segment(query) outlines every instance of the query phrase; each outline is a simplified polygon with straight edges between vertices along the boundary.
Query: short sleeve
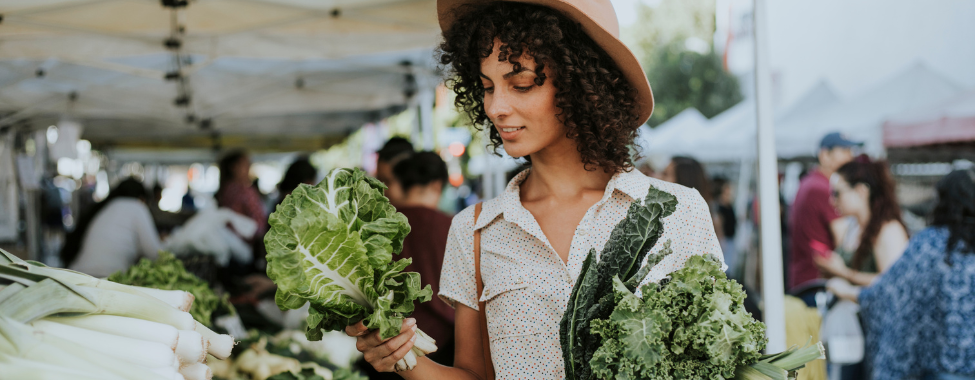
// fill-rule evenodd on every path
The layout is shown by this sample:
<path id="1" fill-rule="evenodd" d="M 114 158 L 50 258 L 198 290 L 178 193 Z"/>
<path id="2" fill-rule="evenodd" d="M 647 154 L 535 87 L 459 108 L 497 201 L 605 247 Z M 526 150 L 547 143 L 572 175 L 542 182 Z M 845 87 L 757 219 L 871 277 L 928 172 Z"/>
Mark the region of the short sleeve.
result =
<path id="1" fill-rule="evenodd" d="M 460 303 L 473 309 L 477 310 L 477 302 L 473 255 L 473 246 L 474 206 L 467 208 L 453 218 L 448 235 L 443 265 L 441 271 L 439 297 L 452 307 L 456 308 L 456 304 Z"/>
<path id="2" fill-rule="evenodd" d="M 677 196 L 678 204 L 674 213 L 664 219 L 664 233 L 659 241 L 651 250 L 651 255 L 659 254 L 665 242 L 670 241 L 673 253 L 651 269 L 641 284 L 659 281 L 673 272 L 682 268 L 690 257 L 697 255 L 704 255 L 709 254 L 720 260 L 723 270 L 727 270 L 727 266 L 724 262 L 724 256 L 715 232 L 712 218 L 707 204 L 699 193 L 695 190 L 676 186 L 661 189 Z"/>
<path id="3" fill-rule="evenodd" d="M 727 264 L 724 261 L 724 254 L 716 234 L 712 217 L 708 204 L 699 193 L 695 192 L 692 196 L 691 212 L 695 215 L 690 219 L 694 221 L 691 226 L 695 231 L 699 231 L 699 238 L 694 241 L 698 246 L 695 250 L 698 254 L 705 255 L 709 254 L 720 260 L 722 264 L 722 270 L 728 270 Z"/>

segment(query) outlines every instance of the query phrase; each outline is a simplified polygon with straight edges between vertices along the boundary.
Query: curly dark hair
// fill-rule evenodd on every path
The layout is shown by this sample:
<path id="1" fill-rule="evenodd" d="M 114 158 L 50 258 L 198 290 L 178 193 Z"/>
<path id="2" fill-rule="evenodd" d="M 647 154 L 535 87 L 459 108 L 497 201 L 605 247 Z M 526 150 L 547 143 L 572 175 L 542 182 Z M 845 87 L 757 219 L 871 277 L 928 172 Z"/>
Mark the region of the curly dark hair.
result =
<path id="1" fill-rule="evenodd" d="M 530 4 L 503 2 L 493 3 L 468 5 L 458 10 L 460 16 L 450 29 L 443 32 L 444 40 L 439 47 L 439 61 L 453 76 L 446 82 L 456 93 L 455 105 L 465 113 L 475 125 L 488 130 L 492 146 L 495 150 L 502 145 L 502 139 L 484 110 L 485 89 L 480 79 L 481 62 L 492 54 L 496 37 L 501 43 L 499 61 L 511 63 L 516 71 L 521 69 L 520 58 L 527 56 L 535 59 L 535 84 L 540 86 L 550 78 L 556 89 L 555 102 L 560 112 L 557 116 L 566 127 L 566 136 L 578 142 L 578 149 L 587 170 L 601 169 L 610 174 L 631 169 L 633 157 L 630 152 L 640 121 L 635 102 L 637 92 L 626 79 L 613 60 L 576 23 L 553 9 Z M 546 77 L 542 71 L 548 66 L 553 78 Z"/>
<path id="2" fill-rule="evenodd" d="M 975 169 L 953 171 L 941 179 L 936 186 L 939 201 L 932 214 L 932 225 L 946 227 L 950 233 L 947 245 L 947 253 L 945 259 L 947 263 L 951 264 L 950 254 L 957 248 L 962 252 L 967 252 L 975 254 Z"/>

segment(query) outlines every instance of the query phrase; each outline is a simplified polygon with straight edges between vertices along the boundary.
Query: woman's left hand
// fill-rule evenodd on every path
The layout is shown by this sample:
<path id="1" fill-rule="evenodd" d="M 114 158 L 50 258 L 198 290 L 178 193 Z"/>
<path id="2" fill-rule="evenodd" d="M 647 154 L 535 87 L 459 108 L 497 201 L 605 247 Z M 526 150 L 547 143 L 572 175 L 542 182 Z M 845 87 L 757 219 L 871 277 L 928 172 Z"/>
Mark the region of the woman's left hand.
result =
<path id="1" fill-rule="evenodd" d="M 823 273 L 833 276 L 849 279 L 849 275 L 851 271 L 846 265 L 844 261 L 840 255 L 834 253 L 827 259 L 814 254 L 813 259 L 815 263 Z"/>

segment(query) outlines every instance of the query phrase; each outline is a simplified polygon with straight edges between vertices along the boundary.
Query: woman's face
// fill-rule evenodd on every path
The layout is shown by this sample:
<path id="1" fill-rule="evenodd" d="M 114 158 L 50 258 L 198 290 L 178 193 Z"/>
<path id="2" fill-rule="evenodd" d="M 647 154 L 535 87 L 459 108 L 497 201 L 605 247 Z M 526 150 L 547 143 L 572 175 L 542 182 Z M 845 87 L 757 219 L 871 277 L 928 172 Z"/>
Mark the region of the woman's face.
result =
<path id="1" fill-rule="evenodd" d="M 248 156 L 244 156 L 239 159 L 234 167 L 234 177 L 239 181 L 243 181 L 250 182 L 250 169 L 251 163 Z"/>
<path id="2" fill-rule="evenodd" d="M 869 191 L 865 185 L 861 184 L 851 187 L 847 181 L 841 175 L 835 174 L 831 178 L 831 201 L 833 205 L 841 215 L 848 216 L 855 216 L 869 210 Z"/>
<path id="3" fill-rule="evenodd" d="M 542 86 L 535 85 L 535 73 L 536 63 L 533 58 L 526 56 L 520 57 L 521 71 L 515 73 L 513 64 L 506 62 L 498 62 L 500 41 L 495 39 L 494 51 L 491 56 L 481 62 L 481 79 L 485 90 L 484 103 L 485 111 L 502 138 L 505 152 L 514 157 L 524 157 L 559 144 L 572 144 L 571 140 L 566 136 L 564 124 L 556 116 L 560 111 L 555 104 L 555 90 L 550 69 L 546 67 L 543 71 L 547 78 Z"/>

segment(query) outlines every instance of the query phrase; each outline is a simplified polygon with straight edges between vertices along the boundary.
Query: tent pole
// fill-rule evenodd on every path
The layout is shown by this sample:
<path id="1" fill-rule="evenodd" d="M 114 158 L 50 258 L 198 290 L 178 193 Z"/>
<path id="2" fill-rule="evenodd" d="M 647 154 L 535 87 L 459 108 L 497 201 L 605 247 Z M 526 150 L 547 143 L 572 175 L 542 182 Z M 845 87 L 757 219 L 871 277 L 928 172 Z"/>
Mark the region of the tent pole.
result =
<path id="1" fill-rule="evenodd" d="M 768 337 L 767 352 L 780 352 L 786 350 L 783 272 L 778 187 L 778 174 L 772 109 L 771 76 L 769 65 L 769 45 L 767 23 L 768 16 L 764 0 L 754 0 L 755 65 L 757 129 L 759 168 L 760 227 L 762 262 L 763 311 Z"/>

